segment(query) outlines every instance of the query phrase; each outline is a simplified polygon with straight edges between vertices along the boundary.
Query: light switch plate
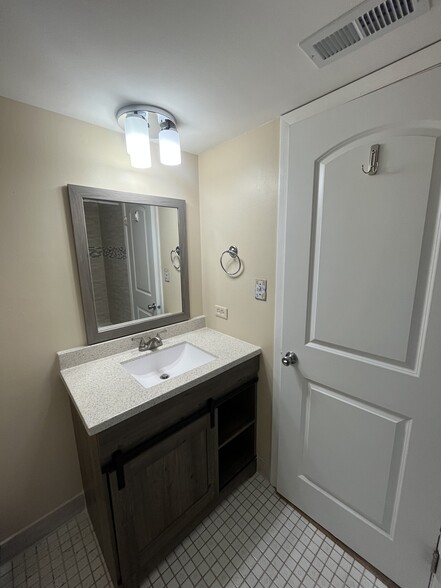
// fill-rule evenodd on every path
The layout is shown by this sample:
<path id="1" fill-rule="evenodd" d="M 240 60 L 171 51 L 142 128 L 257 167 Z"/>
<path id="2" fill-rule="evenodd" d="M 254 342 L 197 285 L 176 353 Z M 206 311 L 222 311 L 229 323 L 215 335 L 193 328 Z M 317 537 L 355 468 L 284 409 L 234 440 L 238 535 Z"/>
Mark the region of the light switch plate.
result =
<path id="1" fill-rule="evenodd" d="M 170 282 L 170 270 L 168 268 L 164 268 L 164 282 Z"/>
<path id="2" fill-rule="evenodd" d="M 256 300 L 265 301 L 267 300 L 267 280 L 263 279 L 256 279 L 255 284 L 255 298 Z"/>

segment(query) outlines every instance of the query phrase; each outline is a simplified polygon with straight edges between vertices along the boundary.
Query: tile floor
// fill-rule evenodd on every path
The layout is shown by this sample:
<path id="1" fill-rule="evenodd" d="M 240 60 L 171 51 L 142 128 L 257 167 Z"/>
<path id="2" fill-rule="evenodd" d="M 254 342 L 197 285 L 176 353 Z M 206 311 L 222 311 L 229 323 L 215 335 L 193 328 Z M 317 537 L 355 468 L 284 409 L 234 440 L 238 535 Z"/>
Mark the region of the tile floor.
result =
<path id="1" fill-rule="evenodd" d="M 69 588 L 80 587 L 113 588 L 87 513 L 83 512 L 75 517 L 52 533 L 0 567 L 0 588 L 59 588 L 64 587 Z"/>
<path id="2" fill-rule="evenodd" d="M 328 538 L 280 497 L 263 477 L 256 475 L 241 486 L 225 500 L 154 570 L 141 588 L 222 588 L 283 588 L 386 588 L 383 583 Z M 111 588 L 111 582 L 86 513 L 82 513 L 13 559 L 0 567 L 0 588 L 41 588 L 82 587 Z"/>

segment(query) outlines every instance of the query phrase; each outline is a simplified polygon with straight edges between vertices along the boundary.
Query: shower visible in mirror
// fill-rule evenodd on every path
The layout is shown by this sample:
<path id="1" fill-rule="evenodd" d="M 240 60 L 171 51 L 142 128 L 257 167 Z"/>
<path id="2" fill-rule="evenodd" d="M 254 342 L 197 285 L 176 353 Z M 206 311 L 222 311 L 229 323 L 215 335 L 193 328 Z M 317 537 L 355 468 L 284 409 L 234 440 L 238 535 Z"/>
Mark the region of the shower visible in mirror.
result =
<path id="1" fill-rule="evenodd" d="M 185 251 L 185 202 L 180 200 L 138 195 L 69 185 L 69 192 L 88 340 L 92 343 L 188 319 L 188 272 L 177 271 L 170 260 L 170 253 L 179 242 L 179 251 Z"/>

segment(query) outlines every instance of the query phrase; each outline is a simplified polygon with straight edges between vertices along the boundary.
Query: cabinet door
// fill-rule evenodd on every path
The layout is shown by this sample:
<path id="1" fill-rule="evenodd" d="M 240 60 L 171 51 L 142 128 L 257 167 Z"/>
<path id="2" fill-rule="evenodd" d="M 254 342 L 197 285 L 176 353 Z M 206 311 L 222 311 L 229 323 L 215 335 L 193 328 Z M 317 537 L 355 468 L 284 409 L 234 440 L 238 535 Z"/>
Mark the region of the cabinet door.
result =
<path id="1" fill-rule="evenodd" d="M 147 450 L 124 466 L 125 486 L 119 490 L 115 472 L 109 476 L 110 488 L 123 584 L 125 586 L 137 586 L 156 559 L 161 555 L 167 555 L 161 551 L 204 510 L 216 496 L 215 469 L 215 429 L 210 427 L 210 415 L 204 415 Z"/>

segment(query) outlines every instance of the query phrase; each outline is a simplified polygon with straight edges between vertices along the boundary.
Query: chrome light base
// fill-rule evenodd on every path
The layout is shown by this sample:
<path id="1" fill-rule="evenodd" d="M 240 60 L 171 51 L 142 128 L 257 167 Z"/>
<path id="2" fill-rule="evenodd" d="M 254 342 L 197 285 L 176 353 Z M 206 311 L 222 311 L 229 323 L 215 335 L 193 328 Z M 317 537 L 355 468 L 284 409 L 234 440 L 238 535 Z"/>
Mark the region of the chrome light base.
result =
<path id="1" fill-rule="evenodd" d="M 148 113 L 159 115 L 171 121 L 175 127 L 177 126 L 176 119 L 171 113 L 166 110 L 153 105 L 143 104 L 132 104 L 123 107 L 118 110 L 116 114 L 116 118 L 119 125 L 123 130 L 125 121 L 127 115 L 132 114 L 136 114 L 141 115 L 148 120 Z"/>

